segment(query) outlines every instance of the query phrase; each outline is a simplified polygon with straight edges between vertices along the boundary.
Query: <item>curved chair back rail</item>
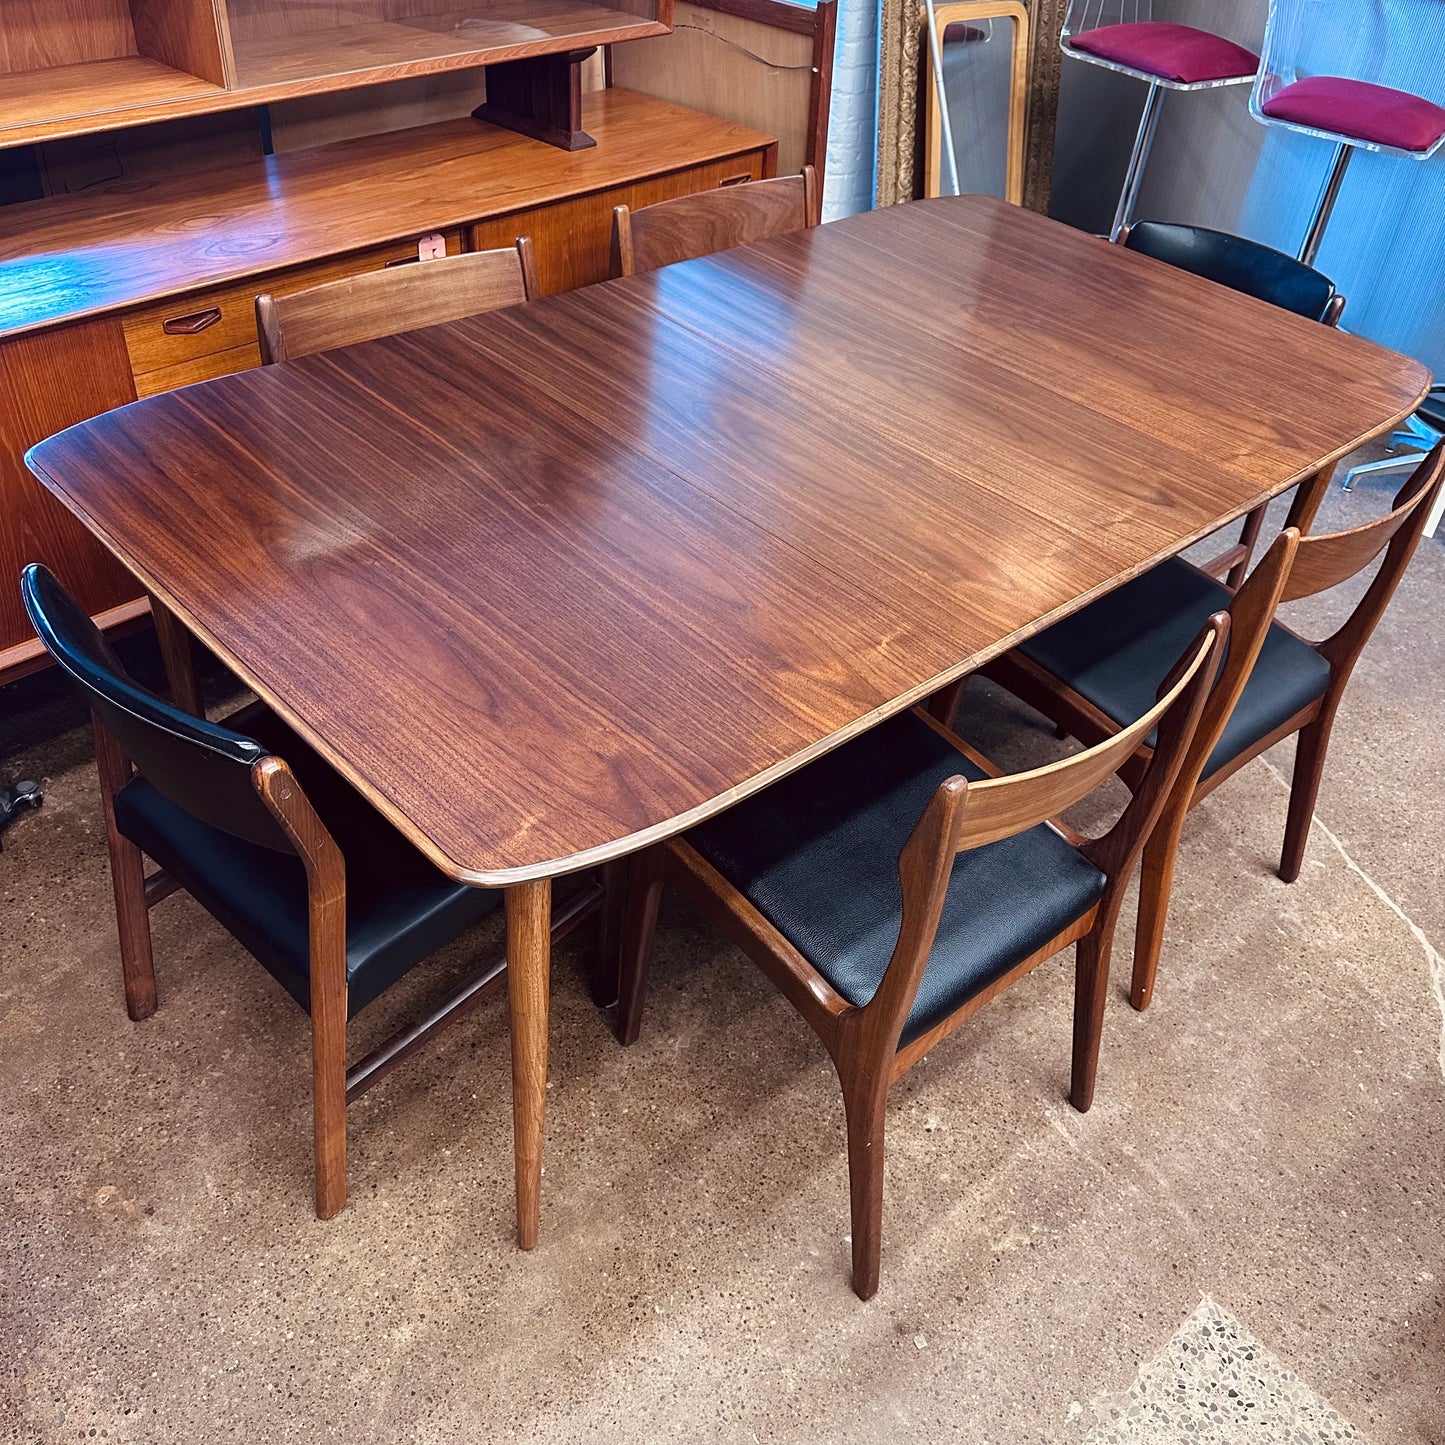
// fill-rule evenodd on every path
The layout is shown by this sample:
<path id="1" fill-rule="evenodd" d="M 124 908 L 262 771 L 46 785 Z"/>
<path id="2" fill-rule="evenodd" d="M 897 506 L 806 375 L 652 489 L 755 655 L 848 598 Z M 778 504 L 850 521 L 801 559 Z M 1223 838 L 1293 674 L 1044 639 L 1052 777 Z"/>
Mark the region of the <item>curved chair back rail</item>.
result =
<path id="1" fill-rule="evenodd" d="M 1006 838 L 1058 816 L 1091 794 L 1108 778 L 1114 775 L 1145 739 L 1152 735 L 1166 714 L 1180 704 L 1176 727 L 1182 735 L 1192 734 L 1217 671 L 1222 646 L 1230 628 L 1228 615 L 1221 613 L 1212 618 L 1194 646 L 1180 660 L 1173 674 L 1164 681 L 1156 704 L 1123 731 L 1075 755 L 1031 771 L 968 784 L 959 808 L 957 851 L 963 851 Z M 1161 776 L 1183 764 L 1184 752 L 1171 762 L 1169 739 L 1162 736 L 1155 755 L 1165 758 Z M 1146 831 L 1126 814 L 1114 825 L 1124 835 Z M 1206 666 L 1213 654 L 1215 667 Z"/>
<path id="2" fill-rule="evenodd" d="M 1118 242 L 1129 249 L 1312 320 L 1333 326 L 1337 324 L 1346 302 L 1328 276 L 1285 253 L 1243 237 L 1201 227 L 1139 220 L 1124 230 Z"/>
<path id="3" fill-rule="evenodd" d="M 627 276 L 815 226 L 820 223 L 820 193 L 814 168 L 806 165 L 800 175 L 753 181 L 663 201 L 634 211 L 624 205 L 613 208 L 612 276 Z"/>
<path id="4" fill-rule="evenodd" d="M 1418 509 L 1428 512 L 1445 470 L 1445 440 L 1436 445 L 1395 497 L 1390 514 L 1348 530 L 1303 539 L 1280 601 L 1287 602 L 1315 595 L 1352 578 L 1389 547 L 1395 550 L 1394 564 L 1381 569 L 1392 593 L 1419 540 L 1420 529 L 1407 526 Z M 1370 612 L 1376 621 L 1385 604 L 1376 605 L 1368 591 L 1354 612 Z"/>
<path id="5" fill-rule="evenodd" d="M 257 793 L 252 774 L 267 752 L 251 738 L 177 709 L 134 682 L 101 632 L 44 566 L 31 563 L 21 575 L 22 598 L 31 622 L 46 648 L 83 694 L 93 711 L 136 768 L 165 798 L 204 822 L 231 835 L 287 854 L 295 850 L 276 818 Z"/>
<path id="6" fill-rule="evenodd" d="M 270 364 L 456 320 L 530 300 L 538 294 L 532 241 L 523 235 L 514 246 L 385 268 L 279 296 L 264 294 L 256 298 L 257 327 L 263 363 Z"/>

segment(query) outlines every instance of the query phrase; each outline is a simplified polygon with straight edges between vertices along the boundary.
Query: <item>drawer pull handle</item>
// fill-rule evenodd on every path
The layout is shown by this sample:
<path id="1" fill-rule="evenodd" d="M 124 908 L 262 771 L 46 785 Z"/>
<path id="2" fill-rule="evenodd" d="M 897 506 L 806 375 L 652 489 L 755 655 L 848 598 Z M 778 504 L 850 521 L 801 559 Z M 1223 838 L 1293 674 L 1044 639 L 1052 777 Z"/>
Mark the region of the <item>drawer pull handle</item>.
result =
<path id="1" fill-rule="evenodd" d="M 719 181 L 719 188 L 731 187 L 749 183 L 753 178 L 750 173 L 743 173 L 738 175 L 726 178 Z"/>
<path id="2" fill-rule="evenodd" d="M 222 310 L 218 307 L 210 307 L 193 313 L 168 319 L 163 322 L 163 332 L 168 335 L 195 335 L 218 323 L 222 318 Z"/>

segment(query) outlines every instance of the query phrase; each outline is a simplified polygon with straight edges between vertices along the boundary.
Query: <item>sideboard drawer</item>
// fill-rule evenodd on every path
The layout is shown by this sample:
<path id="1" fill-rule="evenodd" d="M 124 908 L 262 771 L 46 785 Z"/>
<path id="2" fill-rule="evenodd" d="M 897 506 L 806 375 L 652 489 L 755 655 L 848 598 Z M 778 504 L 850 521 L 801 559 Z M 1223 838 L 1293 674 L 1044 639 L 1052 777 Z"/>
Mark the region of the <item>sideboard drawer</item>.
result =
<path id="1" fill-rule="evenodd" d="M 138 395 L 145 396 L 259 363 L 254 304 L 258 293 L 284 294 L 411 260 L 417 256 L 418 241 L 414 238 L 225 286 L 192 293 L 128 314 L 122 319 Z M 448 256 L 459 254 L 462 248 L 461 231 L 443 232 Z M 251 361 L 227 365 L 247 350 L 253 355 Z"/>

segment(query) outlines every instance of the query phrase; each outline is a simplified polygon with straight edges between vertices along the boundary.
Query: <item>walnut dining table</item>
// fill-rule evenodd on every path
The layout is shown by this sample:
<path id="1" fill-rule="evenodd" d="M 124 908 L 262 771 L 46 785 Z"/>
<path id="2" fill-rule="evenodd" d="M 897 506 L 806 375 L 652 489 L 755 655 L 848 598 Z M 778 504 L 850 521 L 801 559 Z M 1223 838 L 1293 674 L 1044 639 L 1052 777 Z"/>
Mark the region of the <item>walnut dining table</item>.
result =
<path id="1" fill-rule="evenodd" d="M 915 203 L 452 324 L 214 380 L 129 405 L 52 437 L 30 453 L 31 470 L 137 577 L 159 609 L 204 642 L 449 876 L 506 893 L 519 1241 L 537 1241 L 545 1103 L 552 879 L 621 857 L 704 819 L 979 666 L 1022 639 L 1312 474 L 1412 412 L 1431 381 L 1420 364 L 998 201 L 966 196 Z"/>

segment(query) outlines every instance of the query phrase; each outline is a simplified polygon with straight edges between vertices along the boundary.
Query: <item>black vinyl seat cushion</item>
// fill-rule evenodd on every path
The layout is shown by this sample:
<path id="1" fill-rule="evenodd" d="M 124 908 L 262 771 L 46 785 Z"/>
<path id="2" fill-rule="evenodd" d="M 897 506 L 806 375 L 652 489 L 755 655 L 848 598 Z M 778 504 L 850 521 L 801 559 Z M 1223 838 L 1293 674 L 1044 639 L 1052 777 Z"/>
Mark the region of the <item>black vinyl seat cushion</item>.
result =
<path id="1" fill-rule="evenodd" d="M 875 996 L 898 939 L 903 911 L 898 856 L 939 784 L 958 774 L 977 782 L 986 775 L 912 712 L 896 717 L 687 834 L 686 840 L 766 917 L 844 998 L 861 1007 Z M 905 1044 L 928 1031 L 1087 912 L 1103 894 L 1105 876 L 1057 833 L 1043 824 L 1014 837 L 957 855 L 937 936 L 901 1040 Z"/>
<path id="2" fill-rule="evenodd" d="M 1158 687 L 1212 613 L 1227 609 L 1233 595 L 1222 585 L 1177 557 L 1159 565 L 1020 645 L 1020 652 L 1074 690 L 1122 727 L 1152 706 Z M 1330 667 L 1315 649 L 1280 626 L 1271 625 L 1252 673 L 1202 774 L 1207 777 L 1263 739 L 1327 690 Z"/>
<path id="3" fill-rule="evenodd" d="M 253 704 L 226 722 L 287 762 L 346 859 L 348 1012 L 352 1017 L 400 977 L 497 905 L 502 894 L 455 883 L 435 868 L 340 776 L 264 705 Z M 115 810 L 118 829 L 189 891 L 265 966 L 304 1008 L 310 1005 L 308 892 L 301 859 L 237 837 L 192 817 L 139 776 L 117 794 Z"/>

